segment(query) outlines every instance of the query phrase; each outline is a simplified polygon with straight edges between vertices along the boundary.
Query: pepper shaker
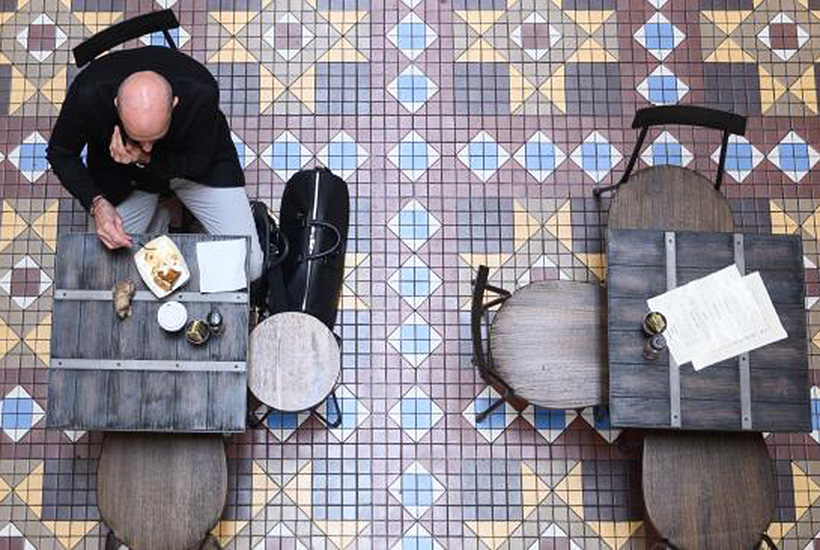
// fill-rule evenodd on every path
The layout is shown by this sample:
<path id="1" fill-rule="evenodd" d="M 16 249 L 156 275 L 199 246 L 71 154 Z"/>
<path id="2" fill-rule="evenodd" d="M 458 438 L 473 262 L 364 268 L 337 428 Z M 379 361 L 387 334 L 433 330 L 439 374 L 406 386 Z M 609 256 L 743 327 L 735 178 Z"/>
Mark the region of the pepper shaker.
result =
<path id="1" fill-rule="evenodd" d="M 220 336 L 224 330 L 224 322 L 223 317 L 218 310 L 214 309 L 207 315 L 206 319 L 210 332 L 216 336 Z"/>
<path id="2" fill-rule="evenodd" d="M 666 341 L 664 337 L 658 334 L 651 337 L 646 340 L 644 348 L 644 359 L 652 361 L 657 360 L 661 353 L 666 347 Z"/>

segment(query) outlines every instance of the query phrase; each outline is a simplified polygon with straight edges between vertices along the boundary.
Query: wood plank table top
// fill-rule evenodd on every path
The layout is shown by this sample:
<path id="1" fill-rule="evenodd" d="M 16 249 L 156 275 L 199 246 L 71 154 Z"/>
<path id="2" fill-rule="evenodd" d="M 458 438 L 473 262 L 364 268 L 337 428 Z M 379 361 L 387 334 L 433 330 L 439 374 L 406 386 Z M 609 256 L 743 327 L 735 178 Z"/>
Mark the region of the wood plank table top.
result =
<path id="1" fill-rule="evenodd" d="M 341 371 L 341 351 L 334 335 L 326 325 L 311 315 L 298 312 L 285 312 L 271 316 L 255 327 L 251 335 L 248 375 L 248 385 L 252 393 L 265 405 L 281 411 L 297 412 L 310 409 L 324 401 L 333 389 Z"/>
<path id="2" fill-rule="evenodd" d="M 600 285 L 568 281 L 552 280 L 530 284 L 518 290 L 504 302 L 494 319 L 490 331 L 490 348 L 494 372 L 512 389 L 515 395 L 541 407 L 565 409 L 596 405 L 606 403 L 606 349 L 605 330 L 606 324 L 605 291 Z"/>
<path id="3" fill-rule="evenodd" d="M 247 289 L 231 293 L 207 294 L 200 293 L 196 243 L 207 241 L 246 238 L 192 234 L 170 236 L 179 248 L 191 273 L 190 280 L 175 293 L 163 300 L 157 300 L 140 278 L 133 257 L 134 250 L 123 249 L 113 252 L 107 251 L 94 234 L 65 234 L 60 237 L 57 249 L 47 424 L 51 428 L 79 430 L 109 430 L 187 432 L 239 432 L 245 429 L 246 407 L 246 370 L 249 305 Z M 224 317 L 224 335 L 211 337 L 205 345 L 195 346 L 186 341 L 184 331 L 168 334 L 157 323 L 157 309 L 168 300 L 178 300 L 186 306 L 189 320 L 204 319 L 214 308 Z M 111 291 L 116 281 L 133 280 L 137 290 L 130 317 L 120 320 L 115 314 Z M 153 236 L 135 235 L 135 242 L 147 243 Z"/>
<path id="4" fill-rule="evenodd" d="M 99 513 L 117 538 L 133 550 L 175 550 L 197 548 L 216 524 L 226 504 L 227 496 L 227 466 L 223 436 L 215 434 L 160 434 L 106 433 L 99 463 L 97 488 Z"/>
<path id="5" fill-rule="evenodd" d="M 709 233 L 621 230 L 608 230 L 608 287 L 610 402 L 612 424 L 619 427 L 672 428 L 736 431 L 801 432 L 811 431 L 804 295 L 802 243 L 798 237 L 732 233 Z M 644 360 L 642 352 L 645 339 L 641 331 L 642 319 L 648 311 L 646 299 L 708 274 L 736 262 L 742 273 L 760 272 L 788 338 L 696 372 L 690 363 L 672 368 L 667 351 L 654 361 Z"/>

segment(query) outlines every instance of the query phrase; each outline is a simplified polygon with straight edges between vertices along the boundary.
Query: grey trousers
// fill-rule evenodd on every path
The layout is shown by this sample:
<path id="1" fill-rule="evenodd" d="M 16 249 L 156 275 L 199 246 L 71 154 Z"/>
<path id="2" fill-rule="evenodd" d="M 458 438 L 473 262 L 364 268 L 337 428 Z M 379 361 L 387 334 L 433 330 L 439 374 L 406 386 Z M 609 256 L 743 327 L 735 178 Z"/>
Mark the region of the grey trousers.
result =
<path id="1" fill-rule="evenodd" d="M 251 244 L 250 255 L 250 279 L 255 280 L 261 276 L 263 267 L 263 256 L 247 195 L 243 187 L 223 188 L 208 187 L 188 180 L 177 178 L 170 181 L 170 188 L 200 222 L 208 233 L 214 235 L 245 235 L 250 237 Z M 136 190 L 116 208 L 123 221 L 125 231 L 129 233 L 166 232 L 170 221 L 170 212 L 162 208 L 157 208 L 159 195 Z"/>

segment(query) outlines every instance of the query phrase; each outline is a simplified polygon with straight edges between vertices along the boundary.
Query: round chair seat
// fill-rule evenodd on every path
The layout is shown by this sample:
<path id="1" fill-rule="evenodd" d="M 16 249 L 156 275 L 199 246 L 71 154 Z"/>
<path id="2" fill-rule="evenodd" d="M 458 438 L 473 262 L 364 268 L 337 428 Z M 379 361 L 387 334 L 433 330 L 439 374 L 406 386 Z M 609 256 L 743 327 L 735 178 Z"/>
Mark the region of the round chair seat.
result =
<path id="1" fill-rule="evenodd" d="M 199 434 L 107 433 L 104 438 L 98 473 L 98 506 L 103 520 L 112 530 L 115 536 L 133 550 L 179 550 L 197 547 L 204 541 L 221 516 L 227 497 L 227 469 L 224 443 L 221 435 Z"/>
<path id="2" fill-rule="evenodd" d="M 731 232 L 734 228 L 733 216 L 727 199 L 703 175 L 688 169 L 675 166 L 656 166 L 635 172 L 624 185 L 619 188 L 612 200 L 608 216 L 608 227 L 612 229 L 634 229 L 684 231 L 720 231 Z"/>
<path id="3" fill-rule="evenodd" d="M 564 409 L 598 405 L 607 402 L 606 305 L 605 289 L 596 284 L 552 280 L 531 284 L 515 292 L 500 308 L 490 328 L 490 350 L 494 372 L 512 389 L 516 396 L 542 407 Z"/>
<path id="4" fill-rule="evenodd" d="M 643 464 L 643 493 L 647 515 L 660 535 L 681 550 L 696 550 L 753 549 L 774 517 L 776 494 L 775 478 L 762 434 L 748 433 L 647 432 L 644 441 Z"/>
<path id="5" fill-rule="evenodd" d="M 262 403 L 276 410 L 295 412 L 309 409 L 324 401 L 333 389 L 341 370 L 339 346 L 332 332 L 319 320 L 308 314 L 296 312 L 287 312 L 274 315 L 264 320 L 251 332 L 248 366 L 248 384 L 251 391 Z"/>

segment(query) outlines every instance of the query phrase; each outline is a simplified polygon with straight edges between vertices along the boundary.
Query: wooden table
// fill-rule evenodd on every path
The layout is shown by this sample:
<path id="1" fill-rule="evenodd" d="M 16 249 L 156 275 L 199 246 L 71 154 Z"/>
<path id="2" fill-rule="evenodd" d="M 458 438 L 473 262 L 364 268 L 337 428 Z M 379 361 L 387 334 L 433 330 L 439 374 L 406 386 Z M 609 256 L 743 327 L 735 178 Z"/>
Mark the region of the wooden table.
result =
<path id="1" fill-rule="evenodd" d="M 612 425 L 620 427 L 675 428 L 739 431 L 806 432 L 811 430 L 806 342 L 802 244 L 799 237 L 749 234 L 608 230 L 608 284 L 610 401 Z M 671 363 L 666 352 L 656 361 L 646 361 L 641 354 L 645 339 L 641 332 L 641 321 L 647 310 L 646 299 L 713 272 L 735 262 L 742 273 L 759 272 L 789 338 L 696 372 L 690 363 L 679 367 Z"/>
<path id="2" fill-rule="evenodd" d="M 286 312 L 271 316 L 258 325 L 252 332 L 249 356 L 248 385 L 252 393 L 267 406 L 279 411 L 298 412 L 315 408 L 331 395 L 341 370 L 341 351 L 335 337 L 325 324 L 309 314 L 297 312 Z M 336 413 L 340 411 L 336 403 Z"/>
<path id="3" fill-rule="evenodd" d="M 249 306 L 247 290 L 217 294 L 200 294 L 196 243 L 237 237 L 215 237 L 197 234 L 170 236 L 180 249 L 191 272 L 190 281 L 174 294 L 162 301 L 156 299 L 142 282 L 132 257 L 134 250 L 107 251 L 94 234 L 67 234 L 60 237 L 57 252 L 47 422 L 49 428 L 81 430 L 123 430 L 181 432 L 239 432 L 245 430 L 246 408 L 246 360 Z M 170 298 L 182 302 L 188 310 L 188 319 L 203 318 L 215 307 L 224 317 L 225 333 L 201 346 L 193 346 L 184 338 L 184 331 L 172 334 L 162 331 L 157 322 L 157 309 Z M 115 282 L 128 278 L 136 283 L 137 290 L 130 317 L 120 321 L 114 312 L 111 290 Z M 135 242 L 147 243 L 153 236 L 136 235 Z"/>
<path id="4" fill-rule="evenodd" d="M 494 318 L 490 331 L 490 348 L 494 373 L 510 387 L 516 396 L 541 407 L 563 409 L 591 406 L 606 403 L 607 390 L 605 329 L 606 325 L 605 290 L 599 285 L 569 281 L 551 280 L 531 284 L 518 290 L 505 301 Z"/>
<path id="5" fill-rule="evenodd" d="M 198 547 L 218 521 L 226 504 L 227 494 L 227 470 L 226 455 L 222 436 L 214 434 L 158 434 L 106 433 L 99 463 L 97 489 L 100 514 L 115 536 L 133 550 L 178 550 Z"/>

